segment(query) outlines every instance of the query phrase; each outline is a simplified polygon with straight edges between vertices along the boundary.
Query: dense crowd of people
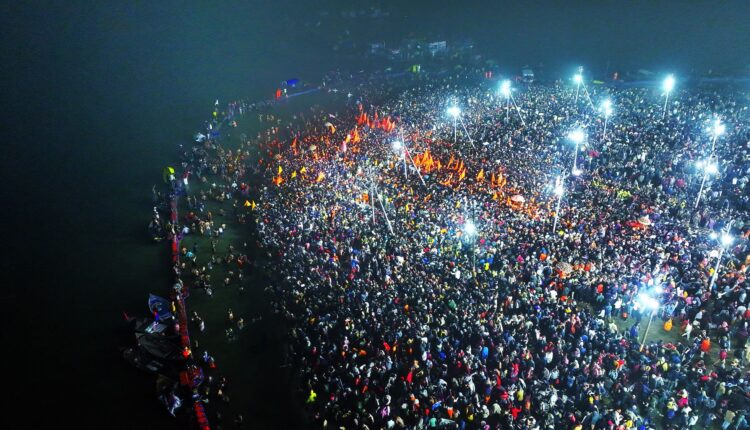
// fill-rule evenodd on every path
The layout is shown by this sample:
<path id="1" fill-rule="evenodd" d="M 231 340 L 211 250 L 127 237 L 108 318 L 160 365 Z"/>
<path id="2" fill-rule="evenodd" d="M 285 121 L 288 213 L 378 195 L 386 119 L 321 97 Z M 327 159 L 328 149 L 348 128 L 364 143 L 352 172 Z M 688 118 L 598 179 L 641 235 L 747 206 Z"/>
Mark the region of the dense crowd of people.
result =
<path id="1" fill-rule="evenodd" d="M 274 269 L 273 308 L 290 322 L 290 359 L 298 373 L 302 399 L 316 427 L 336 429 L 438 428 L 479 429 L 630 429 L 704 427 L 749 428 L 750 312 L 748 298 L 750 141 L 746 95 L 723 89 L 679 90 L 665 106 L 658 90 L 638 88 L 592 89 L 588 98 L 563 84 L 518 86 L 511 103 L 497 91 L 497 83 L 453 78 L 425 79 L 392 97 L 376 97 L 383 89 L 361 85 L 344 112 L 313 111 L 285 124 L 279 121 L 235 152 L 218 147 L 210 138 L 188 151 L 186 162 L 199 178 L 216 174 L 222 179 L 204 199 L 233 201 L 233 214 L 242 222 L 253 222 Z M 600 102 L 610 97 L 615 108 L 605 127 Z M 253 196 L 247 175 L 263 175 L 265 185 Z M 202 268 L 194 268 L 195 285 L 211 290 Z M 192 224 L 205 234 L 205 213 L 198 209 Z M 255 144 L 264 156 L 257 165 L 246 163 Z M 727 126 L 710 153 L 717 119 Z M 568 133 L 583 129 L 585 140 L 576 148 Z M 229 251 L 226 263 L 244 264 L 246 258 Z M 461 108 L 455 118 L 446 113 L 451 105 Z M 707 174 L 705 168 L 715 162 L 718 171 Z"/>

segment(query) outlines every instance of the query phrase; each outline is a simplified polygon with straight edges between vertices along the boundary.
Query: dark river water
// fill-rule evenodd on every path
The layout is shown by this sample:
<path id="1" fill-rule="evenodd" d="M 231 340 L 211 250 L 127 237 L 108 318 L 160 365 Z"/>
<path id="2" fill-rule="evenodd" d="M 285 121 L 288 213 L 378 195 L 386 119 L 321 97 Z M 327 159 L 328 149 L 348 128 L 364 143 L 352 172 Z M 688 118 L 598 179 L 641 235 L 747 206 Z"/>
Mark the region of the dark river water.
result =
<path id="1" fill-rule="evenodd" d="M 7 387 L 19 408 L 11 421 L 34 423 L 57 422 L 65 428 L 151 428 L 176 425 L 155 398 L 154 377 L 130 368 L 117 351 L 127 338 L 122 313 L 145 314 L 148 292 L 165 293 L 170 283 L 166 246 L 149 243 L 145 229 L 151 213 L 151 185 L 161 183 L 161 169 L 176 161 L 178 144 L 187 144 L 211 114 L 215 98 L 222 103 L 239 98 L 257 100 L 269 98 L 283 79 L 319 80 L 326 68 L 310 55 L 268 37 L 250 37 L 252 32 L 237 27 L 217 37 L 202 33 L 199 14 L 184 13 L 168 18 L 169 10 L 153 11 L 154 16 L 132 17 L 126 7 L 83 16 L 72 10 L 19 10 L 16 19 L 39 23 L 39 33 L 19 38 L 10 66 L 21 74 L 19 84 L 6 90 L 11 111 L 2 166 L 5 192 L 7 258 L 3 258 L 2 335 L 4 356 L 11 362 Z M 178 28 L 192 28 L 200 42 L 182 43 Z M 149 21 L 147 26 L 136 25 L 140 18 Z"/>

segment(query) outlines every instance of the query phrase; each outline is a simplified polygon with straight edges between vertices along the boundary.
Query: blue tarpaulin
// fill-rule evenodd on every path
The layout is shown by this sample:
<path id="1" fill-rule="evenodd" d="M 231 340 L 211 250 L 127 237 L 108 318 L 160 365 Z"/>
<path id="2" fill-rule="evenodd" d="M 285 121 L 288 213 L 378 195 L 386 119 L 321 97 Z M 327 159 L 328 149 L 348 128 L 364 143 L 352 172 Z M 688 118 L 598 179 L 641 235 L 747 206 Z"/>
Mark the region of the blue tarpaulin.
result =
<path id="1" fill-rule="evenodd" d="M 285 84 L 290 87 L 294 87 L 299 83 L 299 79 L 295 78 L 293 78 L 285 81 Z"/>
<path id="2" fill-rule="evenodd" d="M 150 293 L 148 302 L 149 308 L 153 314 L 158 317 L 159 320 L 163 320 L 171 318 L 170 302 L 168 300 Z"/>

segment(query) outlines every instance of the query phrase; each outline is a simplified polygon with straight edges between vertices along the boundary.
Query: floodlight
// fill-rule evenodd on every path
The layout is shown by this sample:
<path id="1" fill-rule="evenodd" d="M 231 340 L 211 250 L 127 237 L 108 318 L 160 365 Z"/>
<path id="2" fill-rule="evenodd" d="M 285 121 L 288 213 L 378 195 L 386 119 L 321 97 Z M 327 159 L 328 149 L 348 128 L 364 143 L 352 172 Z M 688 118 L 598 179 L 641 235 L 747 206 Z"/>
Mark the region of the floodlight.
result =
<path id="1" fill-rule="evenodd" d="M 585 135 L 583 131 L 581 129 L 577 129 L 569 133 L 568 137 L 574 142 L 579 144 L 585 139 Z"/>
<path id="2" fill-rule="evenodd" d="M 501 83 L 501 92 L 505 97 L 509 97 L 511 92 L 511 82 L 508 80 L 506 80 Z"/>
<path id="3" fill-rule="evenodd" d="M 721 240 L 722 245 L 726 247 L 730 246 L 733 242 L 733 240 L 734 240 L 732 236 L 726 233 L 722 235 Z"/>
<path id="4" fill-rule="evenodd" d="M 672 91 L 674 87 L 675 83 L 675 79 L 673 75 L 672 76 L 671 74 L 667 76 L 663 82 L 663 88 L 666 93 L 668 93 Z"/>

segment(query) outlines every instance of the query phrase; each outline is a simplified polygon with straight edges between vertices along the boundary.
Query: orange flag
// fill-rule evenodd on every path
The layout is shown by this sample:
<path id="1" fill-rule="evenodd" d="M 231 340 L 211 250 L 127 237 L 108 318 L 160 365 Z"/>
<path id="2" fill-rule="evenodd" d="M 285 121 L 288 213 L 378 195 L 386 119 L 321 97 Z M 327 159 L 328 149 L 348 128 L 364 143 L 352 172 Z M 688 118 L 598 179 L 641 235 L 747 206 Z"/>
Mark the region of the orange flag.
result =
<path id="1" fill-rule="evenodd" d="M 325 174 L 321 171 L 318 176 L 316 180 L 316 182 L 320 182 L 324 180 L 325 178 Z"/>
<path id="2" fill-rule="evenodd" d="M 484 180 L 485 174 L 483 169 L 481 169 L 476 178 L 476 180 L 480 182 Z"/>

